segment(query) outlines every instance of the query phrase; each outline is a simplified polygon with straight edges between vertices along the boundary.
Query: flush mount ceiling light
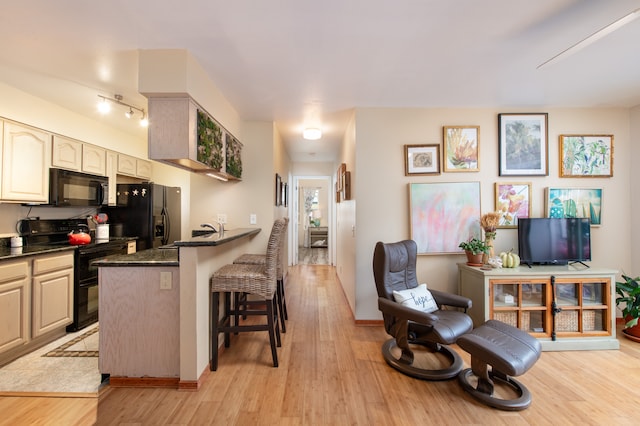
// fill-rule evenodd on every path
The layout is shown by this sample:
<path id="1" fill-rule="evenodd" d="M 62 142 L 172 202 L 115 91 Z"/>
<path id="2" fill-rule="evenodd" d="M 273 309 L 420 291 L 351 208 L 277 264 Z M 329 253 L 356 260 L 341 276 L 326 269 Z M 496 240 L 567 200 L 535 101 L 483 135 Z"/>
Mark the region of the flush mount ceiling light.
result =
<path id="1" fill-rule="evenodd" d="M 123 106 L 128 108 L 129 110 L 125 112 L 125 117 L 130 118 L 135 114 L 134 110 L 141 113 L 140 125 L 144 127 L 148 127 L 148 120 L 144 109 L 131 105 L 127 103 L 123 102 L 123 95 L 116 94 L 113 99 L 105 96 L 99 95 L 100 100 L 98 104 L 98 109 L 102 114 L 106 114 L 110 111 L 112 103 Z"/>
<path id="2" fill-rule="evenodd" d="M 628 14 L 604 27 L 582 40 L 561 52 L 538 66 L 537 69 L 550 65 L 577 52 L 578 51 L 597 41 L 609 34 L 640 17 L 640 9 L 636 9 Z"/>
<path id="3" fill-rule="evenodd" d="M 305 128 L 303 131 L 303 138 L 307 140 L 317 140 L 321 138 L 322 137 L 322 133 L 320 129 L 318 128 Z"/>

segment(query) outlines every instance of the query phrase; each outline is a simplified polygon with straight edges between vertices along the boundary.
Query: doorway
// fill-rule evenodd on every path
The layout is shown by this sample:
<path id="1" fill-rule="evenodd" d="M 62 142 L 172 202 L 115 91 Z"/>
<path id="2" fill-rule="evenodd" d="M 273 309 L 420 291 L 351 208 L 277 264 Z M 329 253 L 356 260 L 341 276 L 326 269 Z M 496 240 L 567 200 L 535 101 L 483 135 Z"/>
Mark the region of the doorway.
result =
<path id="1" fill-rule="evenodd" d="M 295 213 L 296 221 L 293 231 L 293 245 L 295 249 L 294 264 L 328 265 L 332 264 L 330 254 L 332 250 L 332 229 L 333 207 L 330 188 L 331 188 L 331 177 L 294 177 L 296 193 Z"/>

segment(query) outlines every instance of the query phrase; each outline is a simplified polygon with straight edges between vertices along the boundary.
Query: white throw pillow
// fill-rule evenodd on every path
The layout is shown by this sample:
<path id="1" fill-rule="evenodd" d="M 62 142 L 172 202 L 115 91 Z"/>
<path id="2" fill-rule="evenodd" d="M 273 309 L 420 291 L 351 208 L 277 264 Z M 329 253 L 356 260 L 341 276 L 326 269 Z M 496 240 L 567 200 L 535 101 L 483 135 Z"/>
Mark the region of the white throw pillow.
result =
<path id="1" fill-rule="evenodd" d="M 432 295 L 427 288 L 427 285 L 424 283 L 414 288 L 400 291 L 393 291 L 394 300 L 398 303 L 411 308 L 428 313 L 438 310 L 437 304 Z"/>

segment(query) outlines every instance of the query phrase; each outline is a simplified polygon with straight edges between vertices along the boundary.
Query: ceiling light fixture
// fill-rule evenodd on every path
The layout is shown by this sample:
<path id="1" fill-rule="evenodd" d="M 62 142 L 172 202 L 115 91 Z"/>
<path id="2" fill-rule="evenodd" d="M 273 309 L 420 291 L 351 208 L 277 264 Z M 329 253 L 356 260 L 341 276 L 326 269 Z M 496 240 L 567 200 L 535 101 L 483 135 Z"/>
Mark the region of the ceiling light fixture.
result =
<path id="1" fill-rule="evenodd" d="M 123 102 L 123 95 L 116 94 L 113 99 L 105 96 L 99 95 L 97 96 L 101 99 L 98 104 L 98 109 L 103 115 L 109 112 L 111 107 L 111 103 L 123 106 L 129 108 L 129 111 L 125 111 L 125 116 L 130 119 L 134 114 L 134 110 L 141 113 L 140 125 L 144 127 L 148 127 L 148 120 L 144 109 L 131 105 L 127 103 Z"/>
<path id="2" fill-rule="evenodd" d="M 318 128 L 305 128 L 303 131 L 303 138 L 307 140 L 317 140 L 321 138 L 322 137 L 322 133 L 320 129 Z"/>
<path id="3" fill-rule="evenodd" d="M 560 60 L 573 54 L 613 32 L 619 29 L 625 25 L 640 17 L 640 9 L 636 9 L 623 17 L 604 27 L 582 40 L 561 52 L 538 66 L 537 69 L 550 65 Z"/>

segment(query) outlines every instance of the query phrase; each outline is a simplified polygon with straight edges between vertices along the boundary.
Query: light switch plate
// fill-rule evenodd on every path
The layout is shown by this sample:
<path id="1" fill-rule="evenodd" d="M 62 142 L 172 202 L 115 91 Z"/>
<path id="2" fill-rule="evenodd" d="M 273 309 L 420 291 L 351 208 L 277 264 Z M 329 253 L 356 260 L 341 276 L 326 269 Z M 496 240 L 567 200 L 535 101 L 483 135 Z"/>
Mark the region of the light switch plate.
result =
<path id="1" fill-rule="evenodd" d="M 160 289 L 163 290 L 170 290 L 172 287 L 172 272 L 160 272 Z"/>
<path id="2" fill-rule="evenodd" d="M 257 215 L 255 214 L 250 214 L 250 224 L 253 225 L 257 224 Z"/>
<path id="3" fill-rule="evenodd" d="M 225 214 L 219 214 L 221 213 L 217 214 L 217 222 L 219 223 L 226 224 L 227 220 L 227 215 Z"/>

